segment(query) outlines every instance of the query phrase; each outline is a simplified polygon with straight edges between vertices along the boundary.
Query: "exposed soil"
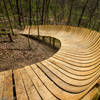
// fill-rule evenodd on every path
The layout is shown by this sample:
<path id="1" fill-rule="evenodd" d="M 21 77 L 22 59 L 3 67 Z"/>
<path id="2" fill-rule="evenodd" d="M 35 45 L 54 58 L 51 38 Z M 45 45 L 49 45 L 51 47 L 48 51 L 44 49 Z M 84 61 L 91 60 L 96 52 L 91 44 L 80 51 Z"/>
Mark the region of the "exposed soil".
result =
<path id="1" fill-rule="evenodd" d="M 21 35 L 16 35 L 18 36 L 13 37 L 14 42 L 10 42 L 8 36 L 6 35 L 4 36 L 0 36 L 0 71 L 8 70 L 9 69 L 22 67 L 27 66 L 32 64 L 43 60 L 48 58 L 54 54 L 57 50 L 53 49 L 41 42 L 31 39 L 30 40 L 31 48 L 33 49 L 29 49 L 28 40 L 28 38 Z"/>

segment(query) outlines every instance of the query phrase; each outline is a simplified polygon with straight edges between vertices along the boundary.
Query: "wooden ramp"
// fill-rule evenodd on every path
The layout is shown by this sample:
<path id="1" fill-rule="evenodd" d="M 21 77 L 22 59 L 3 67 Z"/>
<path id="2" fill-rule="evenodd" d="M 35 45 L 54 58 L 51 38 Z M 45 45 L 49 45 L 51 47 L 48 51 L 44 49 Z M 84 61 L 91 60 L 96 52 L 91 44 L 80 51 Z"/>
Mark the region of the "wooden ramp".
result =
<path id="1" fill-rule="evenodd" d="M 53 37 L 61 41 L 61 47 L 58 52 L 48 59 L 26 67 L 12 71 L 10 71 L 0 72 L 0 98 L 7 98 L 7 100 L 13 100 L 14 98 L 17 100 L 78 100 L 83 99 L 87 93 L 89 97 L 89 93 L 95 85 L 99 80 L 100 76 L 100 33 L 95 32 L 97 31 L 92 31 L 87 29 L 74 27 L 66 26 L 51 26 L 47 25 L 49 26 L 40 26 L 40 35 L 43 36 L 48 36 Z M 31 35 L 37 35 L 37 27 L 32 25 L 31 30 Z M 29 28 L 30 27 L 26 27 L 24 31 L 21 33 L 25 34 L 28 34 Z M 92 96 L 94 92 L 91 92 L 91 96 Z M 91 99 L 87 99 L 85 100 L 89 100 Z"/>

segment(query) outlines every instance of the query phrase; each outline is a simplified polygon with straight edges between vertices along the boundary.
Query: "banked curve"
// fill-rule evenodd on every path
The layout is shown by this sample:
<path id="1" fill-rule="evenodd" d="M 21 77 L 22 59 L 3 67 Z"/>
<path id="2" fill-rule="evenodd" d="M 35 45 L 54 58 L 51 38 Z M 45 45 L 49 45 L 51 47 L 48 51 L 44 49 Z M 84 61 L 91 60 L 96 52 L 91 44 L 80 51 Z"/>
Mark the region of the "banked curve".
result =
<path id="1" fill-rule="evenodd" d="M 59 50 L 51 57 L 45 60 L 32 65 L 17 69 L 12 72 L 13 71 L 8 72 L 0 73 L 0 75 L 12 75 L 11 73 L 13 73 L 13 82 L 14 80 L 15 94 L 17 100 L 79 100 L 83 98 L 96 84 L 99 81 L 100 77 L 100 33 L 90 30 L 84 28 L 68 26 L 58 25 L 41 25 L 40 24 L 39 29 L 40 36 L 46 36 L 53 37 L 61 41 L 61 46 Z M 32 35 L 37 35 L 38 33 L 37 26 L 31 26 L 30 33 Z M 25 34 L 29 34 L 29 26 L 26 26 L 24 30 L 19 33 Z M 13 95 L 13 91 L 12 94 L 8 91 L 9 96 Z M 11 78 L 6 78 L 9 79 Z M 7 89 L 6 92 L 7 94 Z"/>
<path id="2" fill-rule="evenodd" d="M 35 73 L 41 80 L 44 84 L 45 87 L 56 97 L 63 100 L 71 99 L 72 100 L 77 100 L 83 96 L 98 82 L 100 74 L 100 33 L 83 28 L 73 27 L 67 26 L 53 25 L 55 26 L 49 25 L 45 25 L 43 26 L 39 26 L 40 32 L 40 36 L 48 36 L 53 37 L 59 39 L 61 43 L 61 47 L 58 52 L 48 59 L 43 61 L 36 64 L 31 65 L 32 69 L 32 71 L 35 70 L 34 67 L 35 66 L 37 70 Z M 30 32 L 31 35 L 37 35 L 37 26 L 32 26 Z M 29 26 L 28 28 L 27 26 L 23 32 L 23 34 L 28 34 L 29 30 Z M 58 90 L 57 92 L 52 91 L 55 89 L 55 91 L 56 91 L 56 87 L 57 88 L 61 91 L 59 95 L 59 91 Z M 38 73 L 38 71 L 41 71 L 41 76 L 42 74 L 44 75 L 40 77 Z M 24 68 L 27 72 L 28 68 L 29 67 L 25 67 L 27 68 Z M 43 79 L 45 78 L 49 79 L 47 80 Z M 53 88 L 49 88 L 49 84 L 51 87 Z M 48 81 L 49 83 L 45 82 Z M 53 87 L 54 84 L 55 88 Z M 58 96 L 61 95 L 62 93 L 62 96 Z"/>

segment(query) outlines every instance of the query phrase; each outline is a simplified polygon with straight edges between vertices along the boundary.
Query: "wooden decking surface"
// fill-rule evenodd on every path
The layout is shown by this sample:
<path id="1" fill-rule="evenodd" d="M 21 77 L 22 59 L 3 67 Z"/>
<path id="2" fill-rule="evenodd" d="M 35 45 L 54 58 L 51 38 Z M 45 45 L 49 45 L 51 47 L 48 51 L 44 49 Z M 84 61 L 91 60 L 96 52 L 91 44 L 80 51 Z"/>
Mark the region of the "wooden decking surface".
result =
<path id="1" fill-rule="evenodd" d="M 66 26 L 40 26 L 40 35 L 43 36 L 48 36 L 56 38 L 60 40 L 61 42 L 61 47 L 58 52 L 48 59 L 29 66 L 26 66 L 23 68 L 11 71 L 11 70 L 3 72 L 0 72 L 0 98 L 7 98 L 7 100 L 13 100 L 15 96 L 17 100 L 78 100 L 85 96 L 94 86 L 99 80 L 100 78 L 100 33 L 95 32 L 97 31 L 92 31 L 87 29 L 74 27 Z M 33 35 L 37 35 L 37 27 L 32 25 L 31 30 L 31 34 Z M 21 33 L 25 34 L 28 34 L 28 31 L 29 27 L 26 27 L 24 31 Z M 92 92 L 91 95 L 93 94 Z"/>

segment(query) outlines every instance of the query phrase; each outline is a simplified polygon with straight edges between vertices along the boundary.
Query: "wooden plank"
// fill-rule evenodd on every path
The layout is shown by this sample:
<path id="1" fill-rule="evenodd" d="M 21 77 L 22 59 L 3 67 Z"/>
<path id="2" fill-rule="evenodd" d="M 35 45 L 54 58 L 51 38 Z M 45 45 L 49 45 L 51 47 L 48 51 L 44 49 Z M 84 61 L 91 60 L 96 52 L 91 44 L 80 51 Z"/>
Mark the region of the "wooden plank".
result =
<path id="1" fill-rule="evenodd" d="M 65 75 L 72 76 L 74 78 L 79 80 L 86 80 L 86 79 L 89 79 L 93 77 L 96 75 L 96 73 L 98 73 L 100 70 L 99 66 L 97 67 L 97 69 L 95 68 L 94 70 L 86 71 L 84 72 L 84 71 L 82 72 L 82 71 L 76 71 L 74 69 L 73 70 L 64 65 L 65 65 L 59 62 L 51 61 L 51 62 L 47 60 L 45 60 L 45 62 L 49 63 L 51 66 L 56 67 L 57 70 L 61 71 L 62 73 L 64 73 Z M 82 74 L 83 72 L 84 74 Z M 41 61 L 44 62 L 44 61 Z M 79 73 L 77 74 L 77 73 Z M 96 70 L 95 69 L 96 69 Z M 90 72 L 91 72 L 91 73 Z M 81 74 L 82 74 L 82 75 Z"/>
<path id="2" fill-rule="evenodd" d="M 78 77 L 74 75 L 64 71 L 60 69 L 58 69 L 60 68 L 54 65 L 49 63 L 50 62 L 44 61 L 41 63 L 46 66 L 44 67 L 46 67 L 52 72 L 56 74 L 54 75 L 56 75 L 60 78 L 66 82 L 70 83 L 71 84 L 79 86 L 84 85 L 89 83 L 94 79 L 95 75 L 91 77 L 87 78 L 84 78 L 84 80 L 79 79 L 80 77 L 84 77 L 85 76 L 80 76 Z M 100 71 L 100 70 L 99 69 L 99 71 Z"/>
<path id="3" fill-rule="evenodd" d="M 64 70 L 65 70 L 77 75 L 86 76 L 91 75 L 98 71 L 100 69 L 98 63 L 95 65 L 88 68 L 87 67 L 85 68 L 80 67 L 82 66 L 79 67 L 69 64 L 65 62 L 61 61 L 58 59 L 54 58 L 50 58 L 49 60 L 48 58 L 48 61 L 58 66 Z"/>
<path id="4" fill-rule="evenodd" d="M 54 55 L 53 57 L 60 60 L 72 65 L 80 67 L 88 67 L 86 68 L 93 66 L 95 66 L 100 60 L 99 58 L 94 61 L 90 63 L 84 63 L 86 62 L 82 63 L 82 62 L 77 60 L 77 62 L 74 60 L 68 60 L 70 59 L 62 55 Z"/>
<path id="5" fill-rule="evenodd" d="M 59 67 L 59 71 L 61 71 L 67 75 L 69 72 L 71 77 L 80 79 L 82 80 L 87 79 L 91 77 L 91 80 L 94 76 L 97 77 L 98 77 L 100 73 L 99 72 L 100 68 L 99 67 L 99 62 L 100 62 L 99 58 L 100 50 L 99 51 L 100 46 L 99 43 L 100 45 L 99 39 L 100 41 L 100 34 L 94 31 L 92 31 L 82 28 L 71 27 L 61 26 L 48 26 L 44 25 L 46 26 L 40 26 L 40 31 L 41 35 L 46 36 L 50 36 L 59 39 L 61 42 L 60 55 L 57 51 L 57 55 L 54 56 L 49 59 L 50 63 L 54 64 L 56 66 L 52 66 L 55 68 Z M 37 88 L 38 87 L 37 83 L 42 86 L 43 85 L 39 83 L 42 82 L 45 87 L 53 94 L 60 99 L 65 100 L 79 100 L 79 98 L 86 94 L 97 82 L 99 79 L 93 81 L 89 88 L 88 88 L 83 92 L 74 94 L 66 92 L 64 89 L 57 86 L 58 85 L 62 83 L 56 79 L 58 78 L 54 76 L 59 76 L 61 78 L 65 80 L 66 77 L 61 74 L 57 71 L 51 67 L 51 65 L 44 66 L 43 64 L 39 63 L 36 65 L 32 65 L 33 73 L 32 70 L 29 68 L 25 70 L 27 70 L 30 77 L 30 79 L 34 80 L 33 84 L 34 82 Z M 34 36 L 36 29 L 35 27 L 32 27 L 32 33 Z M 59 59 L 55 59 L 58 57 L 59 57 Z M 56 74 L 54 75 L 52 73 L 52 72 Z M 39 92 L 40 90 L 40 88 L 38 88 Z M 42 93 L 40 92 L 39 93 L 42 95 Z M 35 79 L 33 78 L 35 75 Z M 65 72 L 67 71 L 68 73 Z M 70 82 L 71 84 L 71 79 Z M 56 84 L 53 83 L 55 82 Z M 76 83 L 79 84 L 81 83 Z M 26 30 L 28 30 L 27 28 Z M 48 67 L 48 71 L 47 69 Z M 62 85 L 61 87 L 63 87 Z M 62 53 L 64 54 L 61 54 Z M 74 75 L 71 75 L 72 74 Z M 67 79 L 66 80 L 67 82 Z"/>
<path id="6" fill-rule="evenodd" d="M 2 99 L 3 92 L 4 82 L 4 72 L 0 72 L 0 99 Z"/>
<path id="7" fill-rule="evenodd" d="M 74 79 L 73 81 L 72 79 L 65 76 L 63 74 L 61 75 L 61 73 L 56 71 L 53 69 L 54 70 L 50 70 L 47 68 L 45 67 L 47 66 L 43 67 L 45 66 L 40 63 L 36 64 L 41 68 L 41 71 L 42 69 L 44 73 L 51 79 L 52 79 L 53 82 L 59 87 L 66 91 L 73 93 L 78 93 L 85 90 L 86 88 L 87 90 L 87 88 L 90 84 L 82 86 L 79 84 L 78 83 L 80 82 L 76 81 L 76 83 Z M 63 77 L 59 77 L 59 75 L 62 76 Z M 77 84 L 81 86 L 79 86 L 75 85 Z M 49 64 L 48 67 L 50 67 Z M 84 85 L 84 82 L 83 83 Z"/>
<path id="8" fill-rule="evenodd" d="M 83 55 L 79 56 L 81 55 L 70 54 L 67 52 L 63 51 L 59 51 L 58 54 L 63 55 L 67 56 L 65 57 L 70 57 L 74 59 L 79 59 L 81 62 L 81 60 L 86 61 L 84 60 L 89 61 L 96 57 L 99 57 L 99 54 L 98 53 L 93 56 L 89 57 L 84 56 L 86 57 L 81 56 Z"/>
<path id="9" fill-rule="evenodd" d="M 26 90 L 24 86 L 23 82 L 19 69 L 18 70 L 14 70 L 14 78 L 15 82 L 16 94 L 17 100 L 29 100 L 28 96 L 26 92 Z"/>
<path id="10" fill-rule="evenodd" d="M 46 68 L 52 72 L 50 73 L 54 73 L 56 77 L 57 76 L 58 77 L 63 81 L 67 83 L 73 84 L 74 85 L 80 85 L 80 86 L 84 84 L 82 81 L 75 79 L 71 74 L 70 76 L 65 73 L 65 74 L 58 70 L 59 68 L 54 65 L 52 65 L 44 61 L 42 63 L 45 67 Z M 42 67 L 41 66 L 41 68 L 42 68 Z M 79 84 L 79 83 L 80 83 L 81 84 Z M 78 87 L 78 89 L 79 89 L 79 88 Z"/>
<path id="11" fill-rule="evenodd" d="M 85 66 L 87 65 L 83 64 L 78 65 L 78 63 L 76 64 L 74 64 L 63 58 L 57 57 L 53 57 L 48 60 L 56 59 L 54 60 L 57 61 L 55 60 L 59 61 L 72 69 L 77 70 L 82 72 L 89 71 L 90 71 L 91 74 L 91 70 L 92 72 L 94 68 L 94 73 L 95 71 L 97 68 L 98 65 L 99 67 L 99 59 L 98 62 L 92 65 Z M 95 70 L 95 68 L 96 68 L 96 69 Z M 88 72 L 88 74 L 89 74 L 89 73 Z"/>
<path id="12" fill-rule="evenodd" d="M 77 57 L 71 56 L 65 53 L 60 53 L 60 52 L 57 54 L 55 54 L 59 56 L 60 55 L 66 57 L 67 59 L 71 58 L 69 59 L 77 62 L 88 63 L 98 60 L 96 59 L 99 59 L 99 56 L 97 55 L 91 59 L 87 58 L 83 59 L 85 58 L 79 58 L 82 56 Z"/>
<path id="13" fill-rule="evenodd" d="M 25 67 L 26 70 L 33 82 L 36 88 L 41 96 L 42 99 L 45 100 L 56 100 L 58 99 L 51 94 L 53 93 L 49 93 L 51 92 L 47 89 L 49 88 L 46 88 L 44 84 L 41 80 L 36 74 L 34 70 L 38 70 L 37 69 L 36 67 L 33 71 L 31 67 Z"/>
<path id="14" fill-rule="evenodd" d="M 95 95 L 98 91 L 98 88 L 93 88 L 89 93 L 84 96 L 81 100 L 92 100 Z"/>
<path id="15" fill-rule="evenodd" d="M 51 81 L 53 80 L 48 79 L 50 78 L 46 76 L 36 65 L 32 65 L 32 69 L 36 72 L 34 73 L 37 73 L 38 77 L 40 78 L 46 87 L 50 90 L 53 95 L 62 100 L 67 100 L 68 99 L 72 100 L 73 97 L 72 94 L 64 91 L 55 84 Z M 41 66 L 40 65 L 40 67 L 41 67 Z M 59 82 L 59 84 L 60 84 L 60 83 Z M 51 100 L 52 100 L 52 99 L 51 98 Z"/>
<path id="16" fill-rule="evenodd" d="M 94 58 L 95 56 L 96 55 L 100 53 L 97 49 L 95 52 L 95 53 L 86 54 L 77 52 L 75 51 L 76 52 L 72 51 L 71 51 L 67 49 L 66 50 L 64 46 L 63 48 L 61 47 L 62 48 L 58 51 L 60 52 L 64 53 L 63 52 L 73 56 L 76 56 L 80 58 Z"/>
<path id="17" fill-rule="evenodd" d="M 38 93 L 35 87 L 34 86 L 34 82 L 33 84 L 31 80 L 30 79 L 30 78 L 25 70 L 23 69 L 24 70 L 20 70 L 21 74 L 22 77 L 27 91 L 28 95 L 30 99 L 31 100 L 41 100 L 41 98 Z"/>
<path id="18" fill-rule="evenodd" d="M 10 69 L 9 71 L 5 71 L 4 74 L 4 83 L 3 94 L 2 99 L 13 100 L 14 99 L 13 96 L 13 89 L 12 76 L 12 71 Z"/>
<path id="19" fill-rule="evenodd" d="M 60 83 L 59 84 L 59 86 L 63 87 L 62 88 L 66 88 L 67 85 L 64 87 L 65 86 L 60 84 L 64 84 L 61 82 L 59 82 L 58 81 L 56 78 L 57 78 L 58 76 L 60 78 L 61 81 L 62 79 L 62 81 L 67 83 L 68 84 L 70 84 L 69 88 L 71 88 L 71 89 L 67 89 L 69 90 L 73 90 L 76 91 L 76 92 L 80 90 L 81 91 L 86 89 L 96 80 L 99 75 L 99 71 L 100 71 L 99 69 L 98 73 L 93 76 L 92 77 L 85 80 L 82 80 L 74 79 L 74 77 L 70 75 L 68 78 L 68 74 L 66 77 L 64 73 L 63 75 L 60 71 L 59 72 L 56 66 L 57 71 L 56 69 L 55 71 L 55 67 L 51 67 L 49 64 L 44 61 L 42 62 L 43 64 L 43 65 L 40 65 L 42 64 L 37 64 L 39 65 L 42 70 L 43 68 L 44 73 L 45 71 L 49 77 L 52 78 L 52 80 L 59 83 L 57 83 L 56 84 Z M 50 76 L 48 73 L 49 73 L 49 71 L 47 72 L 43 67 L 43 66 L 44 64 L 47 69 L 49 69 L 51 71 L 51 75 Z M 52 74 L 52 71 L 55 75 L 54 77 L 53 75 Z M 70 87 L 72 86 L 70 85 L 73 85 L 73 88 Z M 53 78 L 55 77 L 55 78 L 56 79 L 54 79 Z M 53 76 L 53 77 L 51 77 L 52 76 Z M 55 76 L 57 76 L 57 77 L 56 77 Z"/>

